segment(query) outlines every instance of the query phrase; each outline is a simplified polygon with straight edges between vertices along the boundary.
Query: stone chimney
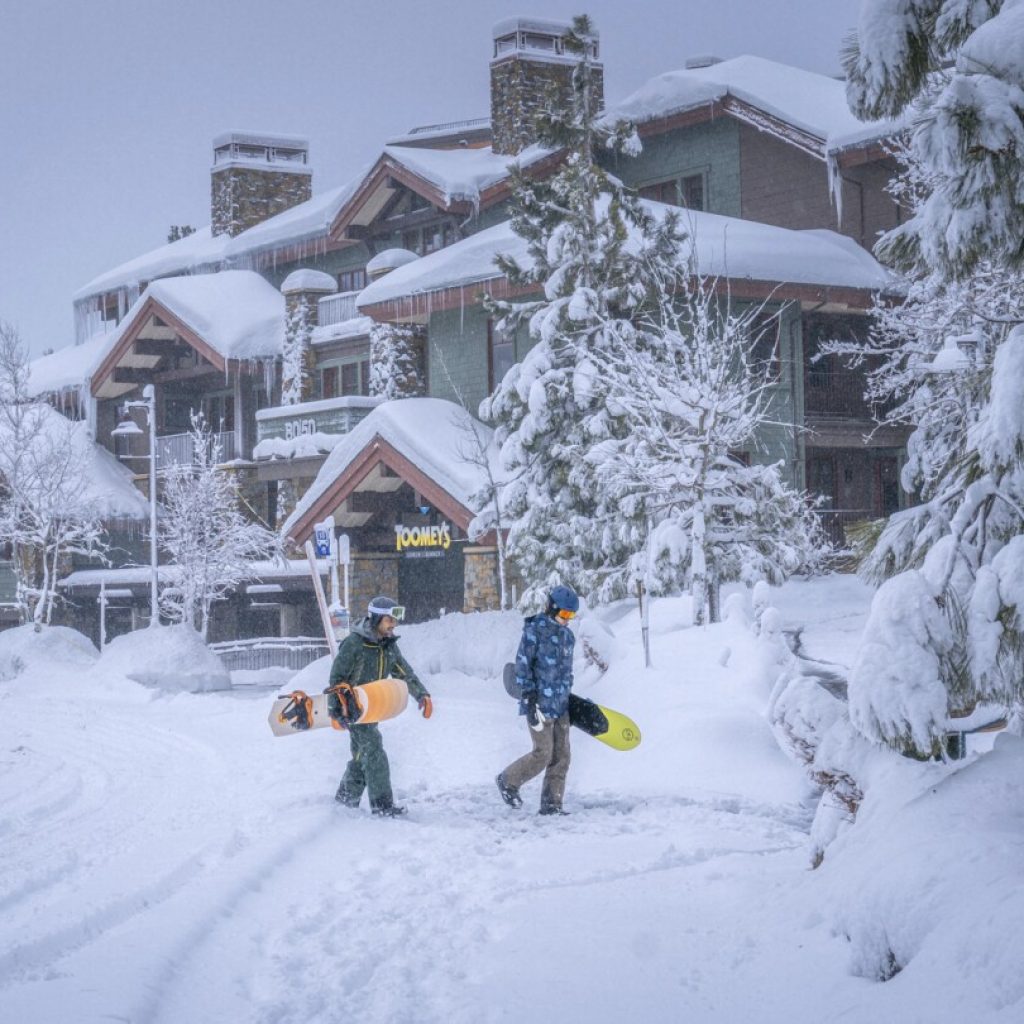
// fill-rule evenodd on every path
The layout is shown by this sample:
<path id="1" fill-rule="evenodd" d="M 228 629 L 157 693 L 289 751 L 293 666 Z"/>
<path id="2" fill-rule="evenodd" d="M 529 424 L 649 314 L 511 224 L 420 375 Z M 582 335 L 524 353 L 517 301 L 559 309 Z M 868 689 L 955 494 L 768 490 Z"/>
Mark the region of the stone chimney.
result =
<path id="1" fill-rule="evenodd" d="M 291 272 L 280 287 L 286 303 L 285 338 L 282 365 L 282 405 L 297 404 L 310 398 L 314 358 L 311 347 L 312 332 L 318 321 L 318 300 L 325 295 L 336 293 L 337 287 L 335 279 L 327 274 L 309 268 Z"/>
<path id="2" fill-rule="evenodd" d="M 571 88 L 572 71 L 578 57 L 564 49 L 563 38 L 572 26 L 569 22 L 520 17 L 501 21 L 493 28 L 493 53 L 490 65 L 492 149 L 495 154 L 514 155 L 536 141 L 535 122 L 537 115 L 552 103 L 564 103 Z M 594 62 L 593 87 L 598 107 L 603 106 L 603 65 L 599 59 L 599 37 L 596 30 L 591 40 L 591 56 Z"/>
<path id="3" fill-rule="evenodd" d="M 308 162 L 309 141 L 298 137 L 239 131 L 231 131 L 214 138 L 213 165 L 211 171 L 211 212 L 212 234 L 236 236 L 243 231 L 311 198 L 312 170 Z"/>

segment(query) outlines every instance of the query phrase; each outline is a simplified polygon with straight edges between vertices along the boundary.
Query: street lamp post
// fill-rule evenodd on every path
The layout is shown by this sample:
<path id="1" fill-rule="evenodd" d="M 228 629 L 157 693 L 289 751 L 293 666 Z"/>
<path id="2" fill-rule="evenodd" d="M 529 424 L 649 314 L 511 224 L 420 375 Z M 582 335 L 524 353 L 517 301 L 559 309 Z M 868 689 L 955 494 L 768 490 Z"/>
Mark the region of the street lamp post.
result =
<path id="1" fill-rule="evenodd" d="M 150 596 L 150 625 L 158 624 L 158 558 L 157 535 L 157 468 L 155 390 L 152 384 L 144 385 L 142 400 L 126 402 L 123 407 L 126 418 L 113 429 L 112 436 L 116 437 L 141 435 L 142 431 L 134 421 L 127 416 L 128 411 L 134 408 L 145 408 L 147 412 L 149 432 L 149 461 L 150 465 L 149 480 L 150 520 L 150 567 L 151 571 Z"/>

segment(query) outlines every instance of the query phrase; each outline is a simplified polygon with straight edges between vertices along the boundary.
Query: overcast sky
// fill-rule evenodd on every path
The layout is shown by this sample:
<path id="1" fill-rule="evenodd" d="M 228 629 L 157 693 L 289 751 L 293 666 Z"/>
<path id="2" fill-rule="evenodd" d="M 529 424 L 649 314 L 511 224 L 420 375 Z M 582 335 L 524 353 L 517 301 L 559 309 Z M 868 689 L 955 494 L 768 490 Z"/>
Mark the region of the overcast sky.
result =
<path id="1" fill-rule="evenodd" d="M 493 24 L 514 14 L 566 19 L 585 10 L 601 30 L 607 101 L 616 102 L 655 74 L 682 67 L 687 56 L 755 54 L 828 74 L 839 73 L 838 48 L 855 21 L 859 0 L 525 0 L 450 0 L 440 3 L 404 0 L 0 0 L 0 133 L 5 151 L 0 164 L 0 318 L 15 324 L 33 354 L 72 343 L 71 294 L 102 272 L 163 244 L 170 224 L 208 225 L 212 138 L 227 129 L 240 128 L 302 135 L 310 139 L 314 194 L 342 184 L 377 155 L 384 140 L 419 124 L 489 115 L 488 68 Z"/>

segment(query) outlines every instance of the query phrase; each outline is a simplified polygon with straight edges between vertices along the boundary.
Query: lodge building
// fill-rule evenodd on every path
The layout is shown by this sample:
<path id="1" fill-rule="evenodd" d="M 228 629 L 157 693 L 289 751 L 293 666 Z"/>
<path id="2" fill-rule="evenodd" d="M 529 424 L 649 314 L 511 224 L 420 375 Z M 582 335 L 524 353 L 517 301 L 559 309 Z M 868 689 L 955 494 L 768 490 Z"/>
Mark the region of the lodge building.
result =
<path id="1" fill-rule="evenodd" d="M 212 424 L 251 514 L 283 533 L 296 553 L 327 516 L 351 539 L 351 605 L 358 610 L 376 592 L 395 594 L 416 621 L 450 611 L 497 606 L 496 538 L 474 527 L 490 430 L 473 417 L 479 403 L 534 341 L 499 331 L 481 306 L 481 294 L 514 294 L 494 263 L 496 255 L 526 253 L 509 225 L 510 167 L 539 178 L 555 172 L 565 155 L 538 147 L 531 127 L 537 110 L 568 83 L 575 57 L 562 49 L 565 23 L 514 17 L 495 26 L 491 41 L 491 117 L 419 127 L 386 143 L 370 171 L 339 187 L 314 195 L 306 139 L 231 130 L 213 140 L 210 226 L 108 271 L 75 294 L 76 345 L 32 364 L 33 388 L 66 414 L 86 421 L 96 444 L 129 464 L 148 457 L 145 438 L 128 442 L 115 431 L 125 404 L 153 385 L 157 465 L 188 459 L 187 430 L 194 410 Z M 653 80 L 606 112 L 635 122 L 644 147 L 637 157 L 616 156 L 610 169 L 658 210 L 682 207 L 699 274 L 719 278 L 735 301 L 766 303 L 776 325 L 767 341 L 776 363 L 776 415 L 747 458 L 784 463 L 791 481 L 823 496 L 826 524 L 838 542 L 848 521 L 887 515 L 899 507 L 903 435 L 878 429 L 863 395 L 864 376 L 819 351 L 825 340 L 864 336 L 873 295 L 893 291 L 891 278 L 869 253 L 878 234 L 899 224 L 900 211 L 884 188 L 896 169 L 883 144 L 898 126 L 860 123 L 848 112 L 842 82 L 754 56 L 726 59 L 700 58 Z M 320 632 L 303 564 L 265 568 L 251 586 L 218 608 L 211 637 Z M 123 568 L 75 565 L 63 585 L 80 627 L 89 629 L 101 585 L 119 592 L 124 628 L 145 622 L 147 604 L 137 536 L 125 540 Z M 399 345 L 410 371 L 399 380 L 373 373 Z M 591 39 L 597 98 L 603 105 L 603 40 Z M 135 462 L 137 483 L 145 491 L 149 478 Z"/>

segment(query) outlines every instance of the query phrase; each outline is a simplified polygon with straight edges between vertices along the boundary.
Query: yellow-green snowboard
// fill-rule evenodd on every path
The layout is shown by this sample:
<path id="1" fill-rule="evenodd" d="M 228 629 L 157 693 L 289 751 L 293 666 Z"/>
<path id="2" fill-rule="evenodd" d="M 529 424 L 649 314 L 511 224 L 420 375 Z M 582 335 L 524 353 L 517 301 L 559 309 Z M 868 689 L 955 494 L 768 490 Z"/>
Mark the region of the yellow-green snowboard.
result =
<path id="1" fill-rule="evenodd" d="M 632 719 L 621 713 L 574 694 L 570 694 L 569 701 L 570 724 L 616 750 L 632 750 L 641 742 L 641 731 Z M 521 696 L 521 690 L 515 680 L 515 664 L 509 663 L 504 667 L 503 682 L 507 693 L 518 700 Z"/>

